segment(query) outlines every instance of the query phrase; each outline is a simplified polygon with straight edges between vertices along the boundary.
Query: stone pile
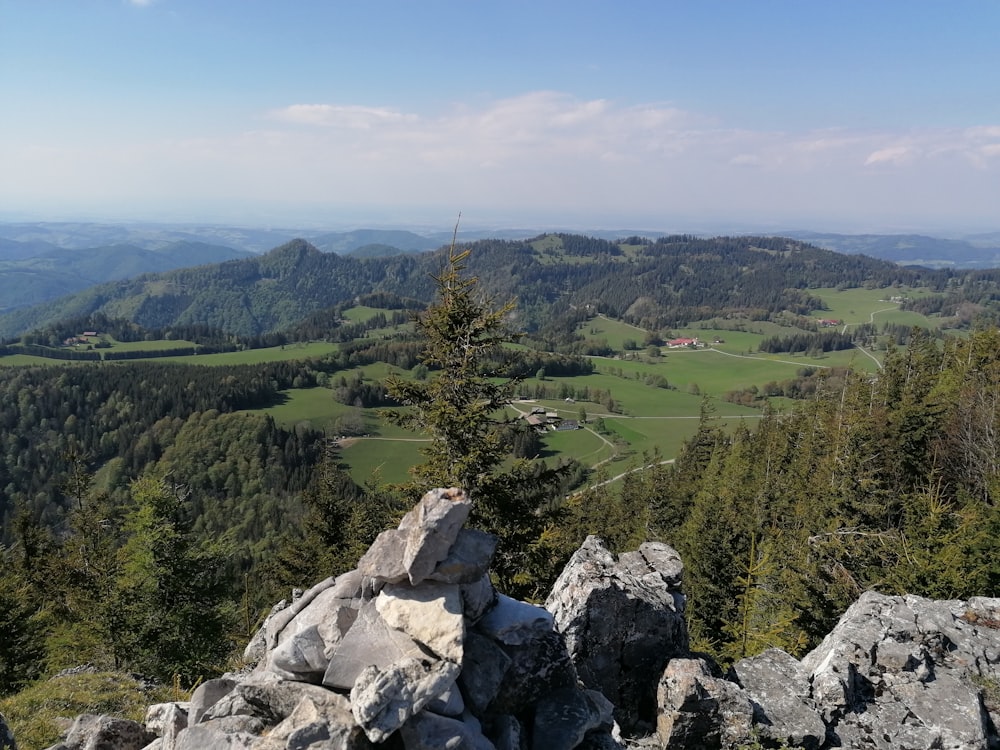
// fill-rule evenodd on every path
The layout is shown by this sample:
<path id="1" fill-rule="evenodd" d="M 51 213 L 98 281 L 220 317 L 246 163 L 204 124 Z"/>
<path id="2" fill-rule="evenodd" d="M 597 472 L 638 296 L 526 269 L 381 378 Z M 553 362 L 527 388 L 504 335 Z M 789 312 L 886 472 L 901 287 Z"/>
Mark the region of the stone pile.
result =
<path id="1" fill-rule="evenodd" d="M 407 750 L 466 748 L 473 750 L 570 750 L 577 747 L 614 748 L 612 705 L 601 693 L 581 687 L 573 664 L 548 610 L 497 594 L 490 581 L 489 568 L 496 546 L 495 536 L 462 527 L 472 506 L 464 491 L 452 489 L 429 491 L 396 528 L 380 535 L 353 571 L 314 586 L 289 606 L 273 611 L 247 649 L 246 658 L 257 666 L 250 672 L 200 684 L 189 703 L 151 706 L 145 728 L 159 735 L 146 750 L 206 750 L 246 748 L 257 750 L 358 750 L 376 745 Z"/>

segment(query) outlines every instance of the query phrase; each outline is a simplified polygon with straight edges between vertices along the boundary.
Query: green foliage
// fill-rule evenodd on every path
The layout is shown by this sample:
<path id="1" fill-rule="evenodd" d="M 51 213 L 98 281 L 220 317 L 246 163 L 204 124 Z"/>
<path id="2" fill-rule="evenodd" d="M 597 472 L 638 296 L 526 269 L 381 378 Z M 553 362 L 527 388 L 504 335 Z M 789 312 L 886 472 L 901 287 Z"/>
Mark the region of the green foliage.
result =
<path id="1" fill-rule="evenodd" d="M 36 677 L 40 671 L 44 652 L 42 623 L 37 613 L 30 584 L 4 552 L 0 552 L 0 633 L 0 696 L 15 692 Z"/>
<path id="2" fill-rule="evenodd" d="M 869 588 L 941 598 L 995 596 L 1000 589 L 1000 567 L 992 550 L 1000 525 L 997 473 L 1000 446 L 991 440 L 1000 423 L 998 332 L 992 329 L 940 346 L 926 336 L 914 334 L 906 351 L 889 351 L 882 373 L 876 379 L 855 373 L 822 375 L 812 399 L 785 414 L 766 412 L 754 431 L 743 428 L 713 436 L 706 424 L 686 446 L 656 492 L 660 501 L 652 503 L 654 531 L 679 549 L 685 562 L 691 634 L 696 644 L 727 661 L 775 645 L 797 654 L 828 632 L 844 607 Z"/>
<path id="3" fill-rule="evenodd" d="M 509 593 L 538 596 L 539 579 L 549 580 L 553 572 L 539 570 L 530 550 L 546 528 L 549 513 L 545 511 L 562 472 L 531 465 L 522 458 L 505 465 L 508 446 L 504 438 L 502 411 L 511 401 L 514 391 L 511 380 L 496 380 L 481 372 L 480 363 L 498 352 L 502 344 L 512 339 L 504 320 L 513 307 L 512 302 L 495 309 L 477 294 L 478 279 L 462 276 L 470 251 L 456 252 L 452 246 L 445 269 L 435 276 L 439 297 L 417 320 L 417 329 L 425 341 L 421 361 L 434 372 L 427 381 L 408 381 L 392 376 L 385 382 L 390 395 L 410 409 L 389 414 L 391 422 L 426 434 L 432 439 L 422 451 L 425 462 L 412 468 L 414 495 L 435 487 L 457 486 L 466 489 L 473 501 L 472 523 L 500 537 L 499 550 L 494 560 L 493 573 L 501 587 Z"/>
<path id="4" fill-rule="evenodd" d="M 446 269 L 435 277 L 438 287 L 439 301 L 427 309 L 417 320 L 417 329 L 425 341 L 421 362 L 437 372 L 426 382 L 413 382 L 392 375 L 386 382 L 388 393 L 400 403 L 414 408 L 387 414 L 390 421 L 412 430 L 428 434 L 433 440 L 423 451 L 426 461 L 413 469 L 415 479 L 425 490 L 435 486 L 458 486 L 475 495 L 482 483 L 504 459 L 505 451 L 494 416 L 512 400 L 513 390 L 511 382 L 497 383 L 480 373 L 479 363 L 499 349 L 512 335 L 506 330 L 505 317 L 513 308 L 513 302 L 495 310 L 475 296 L 476 279 L 460 276 L 470 252 L 450 253 Z"/>

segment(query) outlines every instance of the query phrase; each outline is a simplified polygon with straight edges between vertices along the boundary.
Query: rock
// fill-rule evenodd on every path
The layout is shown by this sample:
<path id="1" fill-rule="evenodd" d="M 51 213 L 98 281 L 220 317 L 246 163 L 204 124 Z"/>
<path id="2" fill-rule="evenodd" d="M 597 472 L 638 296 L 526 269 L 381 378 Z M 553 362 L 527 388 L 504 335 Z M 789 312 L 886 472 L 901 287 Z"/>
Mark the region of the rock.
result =
<path id="1" fill-rule="evenodd" d="M 472 711 L 479 715 L 484 714 L 497 695 L 512 661 L 502 648 L 490 639 L 474 631 L 470 631 L 467 636 L 465 647 L 465 658 L 458 681 L 467 702 Z"/>
<path id="2" fill-rule="evenodd" d="M 558 689 L 578 687 L 577 675 L 562 638 L 556 631 L 549 631 L 539 637 L 514 645 L 501 645 L 503 652 L 510 659 L 510 663 L 497 690 L 497 695 L 487 709 L 486 714 L 509 714 L 518 715 L 535 705 L 540 698 Z"/>
<path id="3" fill-rule="evenodd" d="M 399 525 L 399 531 L 406 536 L 402 560 L 411 584 L 417 584 L 432 574 L 439 563 L 445 560 L 456 541 L 459 533 L 471 510 L 471 502 L 463 490 L 456 488 L 432 490 L 425 494 L 414 508 L 405 515 Z"/>
<path id="4" fill-rule="evenodd" d="M 247 733 L 230 734 L 211 727 L 199 725 L 184 730 L 178 735 L 174 747 L 170 750 L 250 750 L 257 746 L 258 736 Z"/>
<path id="5" fill-rule="evenodd" d="M 375 601 L 376 609 L 388 626 L 403 632 L 411 638 L 426 647 L 440 658 L 461 664 L 465 630 L 460 591 L 458 585 L 427 581 L 416 587 L 406 584 L 389 584 L 381 591 Z"/>
<path id="6" fill-rule="evenodd" d="M 319 633 L 317 625 L 313 625 L 283 641 L 270 654 L 268 668 L 282 674 L 289 674 L 303 680 L 315 679 L 318 683 L 328 666 L 329 661 L 325 653 L 326 645 Z"/>
<path id="7" fill-rule="evenodd" d="M 731 676 L 744 690 L 752 702 L 754 709 L 754 722 L 761 736 L 777 743 L 816 750 L 825 741 L 826 727 L 810 696 L 809 675 L 798 661 L 780 649 L 770 649 L 760 654 L 737 661 L 731 669 Z"/>
<path id="8" fill-rule="evenodd" d="M 438 563 L 427 579 L 441 582 L 466 584 L 475 582 L 487 575 L 498 541 L 496 536 L 478 530 L 462 529 L 444 560 Z"/>
<path id="9" fill-rule="evenodd" d="M 268 733 L 269 739 L 283 741 L 280 748 L 307 748 L 314 746 L 336 748 L 340 750 L 363 750 L 371 747 L 363 731 L 357 724 L 352 714 L 349 701 L 342 696 L 335 696 L 337 700 L 318 702 L 311 695 L 301 699 L 291 714 Z"/>
<path id="10" fill-rule="evenodd" d="M 650 732 L 655 723 L 657 685 L 669 659 L 688 654 L 688 638 L 683 613 L 684 598 L 679 589 L 683 567 L 677 552 L 663 543 L 645 543 L 635 552 L 624 553 L 616 560 L 597 537 L 589 536 L 568 562 L 546 602 L 546 607 L 553 615 L 556 628 L 562 633 L 581 680 L 587 687 L 600 691 L 616 705 L 615 717 L 626 734 Z"/>
<path id="11" fill-rule="evenodd" d="M 404 633 L 389 626 L 377 611 L 374 601 L 370 601 L 362 607 L 355 623 L 340 642 L 336 645 L 331 657 L 329 666 L 323 678 L 323 684 L 329 687 L 349 690 L 353 687 L 358 676 L 365 668 L 372 665 L 382 668 L 408 657 L 427 658 L 428 654 L 417 642 Z"/>
<path id="12" fill-rule="evenodd" d="M 486 613 L 477 624 L 477 630 L 494 640 L 509 645 L 520 645 L 548 634 L 553 630 L 553 617 L 546 609 L 502 595 L 497 598 L 495 606 Z"/>
<path id="13" fill-rule="evenodd" d="M 963 750 L 1000 745 L 996 733 L 996 717 L 991 715 L 982 694 L 984 684 L 1000 680 L 1000 599 L 973 598 L 968 601 L 934 601 L 914 596 L 888 596 L 868 591 L 843 615 L 834 630 L 801 661 L 812 683 L 812 698 L 828 725 L 828 741 L 848 746 L 859 742 L 870 748 L 919 748 L 942 747 Z"/>
<path id="14" fill-rule="evenodd" d="M 610 730 L 613 723 L 613 705 L 601 694 L 595 691 L 582 691 L 575 688 L 554 690 L 540 699 L 535 714 L 532 746 L 541 750 L 572 750 L 582 742 L 587 733 L 600 727 Z"/>
<path id="15" fill-rule="evenodd" d="M 273 680 L 265 682 L 249 681 L 240 684 L 230 693 L 222 698 L 205 713 L 203 721 L 231 716 L 244 715 L 259 717 L 269 727 L 274 726 L 286 719 L 304 699 L 308 699 L 321 706 L 327 706 L 332 710 L 344 708 L 345 701 L 343 697 L 320 686 L 290 680 Z"/>
<path id="16" fill-rule="evenodd" d="M 165 703 L 153 705 L 147 708 L 144 722 L 147 730 L 160 737 L 164 740 L 169 748 L 179 732 L 188 726 L 188 712 L 190 704 Z"/>
<path id="17" fill-rule="evenodd" d="M 193 726 L 199 723 L 207 710 L 233 690 L 237 684 L 235 680 L 219 678 L 207 680 L 201 683 L 192 694 L 189 704 L 189 725 Z"/>
<path id="18" fill-rule="evenodd" d="M 355 719 L 372 742 L 381 743 L 412 717 L 417 714 L 432 700 L 441 696 L 453 686 L 460 670 L 459 666 L 453 662 L 443 661 L 430 662 L 406 657 L 383 671 L 373 666 L 363 670 L 351 692 L 351 709 Z"/>
<path id="19" fill-rule="evenodd" d="M 731 682 L 713 677 L 707 664 L 702 659 L 676 658 L 670 661 L 659 684 L 657 694 L 659 713 L 657 720 L 657 733 L 664 750 L 729 748 L 750 737 L 753 713 L 750 700 L 740 687 Z"/>
<path id="20" fill-rule="evenodd" d="M 487 573 L 475 582 L 460 585 L 462 608 L 463 613 L 470 624 L 475 624 L 497 603 L 498 595 Z"/>
<path id="21" fill-rule="evenodd" d="M 60 750 L 100 750 L 104 748 L 118 750 L 141 750 L 157 738 L 143 726 L 135 721 L 105 715 L 83 714 L 75 719 L 62 743 L 54 746 Z"/>
<path id="22" fill-rule="evenodd" d="M 0 750 L 17 750 L 17 747 L 13 733 L 9 727 L 4 716 L 0 712 Z"/>
<path id="23" fill-rule="evenodd" d="M 382 531 L 359 561 L 358 566 L 359 573 L 366 579 L 373 579 L 382 583 L 396 583 L 408 580 L 408 575 L 403 563 L 403 553 L 406 543 L 406 535 L 395 529 Z"/>
<path id="24" fill-rule="evenodd" d="M 405 750 L 442 750 L 454 748 L 456 750 L 497 750 L 475 724 L 429 713 L 423 713 L 415 716 L 402 727 L 401 734 L 403 739 Z"/>

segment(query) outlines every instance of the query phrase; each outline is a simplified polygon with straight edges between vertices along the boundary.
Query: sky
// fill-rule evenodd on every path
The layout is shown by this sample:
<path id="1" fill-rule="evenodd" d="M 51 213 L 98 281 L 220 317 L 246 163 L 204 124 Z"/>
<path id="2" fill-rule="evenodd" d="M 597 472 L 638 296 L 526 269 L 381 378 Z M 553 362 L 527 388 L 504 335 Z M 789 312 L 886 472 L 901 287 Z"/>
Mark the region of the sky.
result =
<path id="1" fill-rule="evenodd" d="M 451 228 L 460 214 L 466 227 L 622 228 L 670 231 L 788 230 L 970 233 L 1000 230 L 1000 3 L 995 0 L 687 0 L 525 1 L 353 0 L 0 0 L 0 219 L 198 222 L 266 226 Z"/>

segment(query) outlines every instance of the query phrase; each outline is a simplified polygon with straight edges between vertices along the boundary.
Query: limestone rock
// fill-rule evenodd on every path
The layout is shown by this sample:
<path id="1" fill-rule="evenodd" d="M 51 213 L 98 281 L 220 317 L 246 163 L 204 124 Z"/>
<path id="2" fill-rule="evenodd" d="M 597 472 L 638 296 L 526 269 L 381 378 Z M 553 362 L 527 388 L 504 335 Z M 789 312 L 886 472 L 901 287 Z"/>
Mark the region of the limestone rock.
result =
<path id="1" fill-rule="evenodd" d="M 535 704 L 543 696 L 559 689 L 577 687 L 578 678 L 562 638 L 556 631 L 549 631 L 537 637 L 514 645 L 499 644 L 510 662 L 498 688 L 496 696 L 487 709 L 487 713 L 509 714 L 518 715 Z"/>
<path id="2" fill-rule="evenodd" d="M 315 746 L 337 748 L 344 750 L 363 750 L 371 747 L 363 731 L 357 724 L 352 714 L 349 701 L 342 696 L 335 695 L 333 700 L 320 702 L 311 696 L 303 697 L 289 716 L 271 730 L 268 734 L 269 739 L 284 741 L 280 748 L 307 748 Z"/>
<path id="3" fill-rule="evenodd" d="M 332 709 L 344 709 L 344 698 L 320 686 L 301 682 L 285 680 L 274 680 L 265 682 L 251 681 L 242 683 L 212 706 L 204 715 L 204 721 L 235 715 L 248 715 L 257 717 L 263 720 L 267 726 L 274 726 L 286 719 L 304 699 L 309 699 L 321 706 L 327 706 Z"/>
<path id="4" fill-rule="evenodd" d="M 106 715 L 83 714 L 76 718 L 62 743 L 54 746 L 60 750 L 96 750 L 102 748 L 113 748 L 117 750 L 140 750 L 156 739 L 143 725 L 133 721 Z"/>
<path id="5" fill-rule="evenodd" d="M 329 687 L 349 690 L 353 687 L 358 676 L 365 668 L 371 665 L 383 668 L 406 657 L 427 658 L 428 654 L 416 641 L 404 633 L 389 626 L 377 611 L 374 601 L 370 601 L 362 607 L 355 623 L 340 642 L 336 645 L 322 683 Z"/>
<path id="6" fill-rule="evenodd" d="M 650 731 L 655 723 L 656 692 L 658 683 L 668 660 L 688 653 L 688 637 L 683 614 L 684 598 L 679 589 L 683 568 L 678 553 L 663 543 L 645 543 L 635 552 L 624 553 L 616 560 L 597 537 L 589 536 L 568 562 L 546 602 L 546 607 L 553 615 L 557 629 L 563 634 L 581 680 L 588 687 L 600 691 L 616 705 L 615 717 L 626 734 Z"/>
<path id="7" fill-rule="evenodd" d="M 802 663 L 812 683 L 812 697 L 828 726 L 828 741 L 846 746 L 863 742 L 871 748 L 915 748 L 944 747 L 961 750 L 1000 745 L 996 732 L 997 716 L 991 715 L 982 695 L 982 683 L 1000 680 L 1000 599 L 973 598 L 968 601 L 934 601 L 914 596 L 887 596 L 869 591 L 853 604 L 819 646 L 803 658 Z"/>
<path id="8" fill-rule="evenodd" d="M 431 490 L 425 494 L 414 508 L 405 515 L 399 525 L 399 531 L 405 535 L 405 547 L 403 551 L 402 561 L 411 584 L 417 584 L 433 573 L 438 564 L 446 558 L 471 510 L 471 502 L 465 492 L 457 488 Z"/>
<path id="9" fill-rule="evenodd" d="M 733 683 L 713 676 L 706 663 L 701 659 L 674 658 L 670 661 L 659 684 L 657 695 L 659 710 L 657 721 L 657 733 L 664 750 L 730 748 L 750 736 L 753 712 L 750 700 L 740 687 Z"/>
<path id="10" fill-rule="evenodd" d="M 460 670 L 456 663 L 445 661 L 430 662 L 406 657 L 383 670 L 373 666 L 363 670 L 351 692 L 351 709 L 355 719 L 372 742 L 381 743 L 413 716 L 417 714 L 433 699 L 441 696 L 453 686 Z"/>
<path id="11" fill-rule="evenodd" d="M 236 680 L 220 678 L 203 681 L 194 691 L 189 702 L 189 725 L 193 726 L 199 723 L 207 710 L 233 690 L 236 686 Z"/>
<path id="12" fill-rule="evenodd" d="M 777 743 L 816 750 L 825 741 L 826 727 L 810 696 L 809 675 L 798 661 L 780 649 L 770 649 L 758 655 L 743 659 L 733 665 L 731 673 L 736 682 L 741 685 L 754 705 L 754 722 L 761 736 Z"/>
<path id="13" fill-rule="evenodd" d="M 512 664 L 512 660 L 501 647 L 490 639 L 474 631 L 469 631 L 465 646 L 465 659 L 458 679 L 467 703 L 475 713 L 482 715 L 496 698 L 507 672 Z"/>
<path id="14" fill-rule="evenodd" d="M 403 632 L 441 658 L 460 664 L 465 636 L 465 629 L 459 585 L 427 581 L 419 586 L 404 584 L 386 585 L 375 600 L 376 609 L 388 626 Z"/>
<path id="15" fill-rule="evenodd" d="M 497 603 L 498 595 L 487 573 L 475 582 L 460 585 L 462 605 L 462 611 L 470 624 L 475 624 Z"/>
<path id="16" fill-rule="evenodd" d="M 611 731 L 613 706 L 603 695 L 595 691 L 582 691 L 575 688 L 563 688 L 547 694 L 539 700 L 534 720 L 533 747 L 548 750 L 572 750 L 580 744 L 588 732 L 601 727 Z"/>
<path id="17" fill-rule="evenodd" d="M 170 750 L 250 750 L 256 747 L 258 738 L 255 734 L 243 733 L 227 733 L 211 727 L 199 725 L 184 730 L 178 735 L 174 747 Z"/>
<path id="18" fill-rule="evenodd" d="M 358 570 L 363 577 L 381 582 L 397 583 L 408 579 L 408 575 L 403 563 L 403 553 L 406 543 L 406 535 L 394 528 L 380 533 L 376 539 L 359 561 Z"/>
<path id="19" fill-rule="evenodd" d="M 326 645 L 319 633 L 317 625 L 313 625 L 287 639 L 276 647 L 270 654 L 268 666 L 274 671 L 300 676 L 299 679 L 308 680 L 315 678 L 318 682 L 330 663 L 325 654 Z"/>
<path id="20" fill-rule="evenodd" d="M 438 563 L 428 578 L 429 580 L 464 584 L 476 582 L 487 574 L 498 542 L 497 536 L 473 529 L 462 529 L 444 560 Z"/>
<path id="21" fill-rule="evenodd" d="M 494 746 L 482 733 L 480 728 L 472 723 L 425 712 L 417 715 L 403 726 L 401 730 L 405 750 L 442 750 L 454 748 L 464 750 L 497 750 Z"/>
<path id="22" fill-rule="evenodd" d="M 188 717 L 189 703 L 166 703 L 149 706 L 146 711 L 144 723 L 148 731 L 164 739 L 169 748 L 172 744 L 175 738 L 180 731 L 188 726 Z"/>
<path id="23" fill-rule="evenodd" d="M 485 635 L 499 642 L 510 645 L 520 645 L 548 634 L 553 628 L 553 617 L 546 609 L 524 602 L 500 594 L 494 607 L 486 613 L 477 624 L 477 629 Z"/>

